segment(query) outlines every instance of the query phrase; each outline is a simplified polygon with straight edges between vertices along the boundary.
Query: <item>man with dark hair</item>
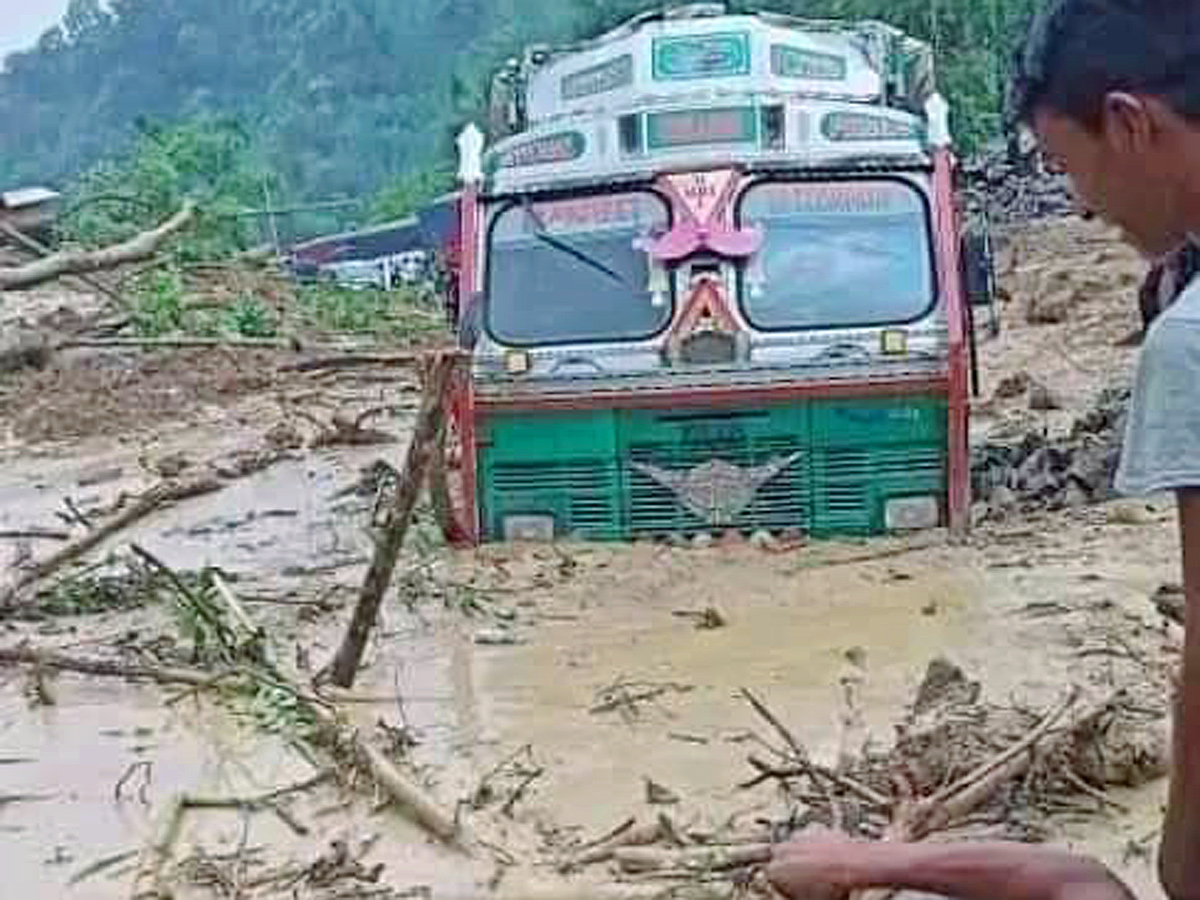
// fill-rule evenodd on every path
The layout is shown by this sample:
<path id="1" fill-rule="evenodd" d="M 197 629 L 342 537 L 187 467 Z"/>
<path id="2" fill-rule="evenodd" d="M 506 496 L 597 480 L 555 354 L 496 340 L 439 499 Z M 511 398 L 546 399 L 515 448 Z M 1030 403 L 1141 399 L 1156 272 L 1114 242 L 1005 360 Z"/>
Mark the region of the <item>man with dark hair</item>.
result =
<path id="1" fill-rule="evenodd" d="M 1127 240 L 1155 262 L 1179 257 L 1182 248 L 1200 232 L 1200 0 L 1057 0 L 1035 22 L 1019 59 L 1011 100 L 1016 117 L 1035 132 L 1047 158 L 1068 173 L 1082 205 L 1122 229 Z M 1151 309 L 1116 486 L 1125 494 L 1175 492 L 1179 503 L 1186 605 L 1184 655 L 1175 710 L 1171 784 L 1160 858 L 1161 881 L 1172 900 L 1200 900 L 1200 280 L 1192 280 L 1164 310 Z M 1051 849 L 1009 844 L 911 845 L 857 843 L 843 837 L 821 837 L 780 848 L 767 873 L 780 892 L 795 899 L 843 897 L 854 890 L 876 887 L 908 888 L 973 900 L 1117 900 L 1131 895 L 1100 863 Z"/>

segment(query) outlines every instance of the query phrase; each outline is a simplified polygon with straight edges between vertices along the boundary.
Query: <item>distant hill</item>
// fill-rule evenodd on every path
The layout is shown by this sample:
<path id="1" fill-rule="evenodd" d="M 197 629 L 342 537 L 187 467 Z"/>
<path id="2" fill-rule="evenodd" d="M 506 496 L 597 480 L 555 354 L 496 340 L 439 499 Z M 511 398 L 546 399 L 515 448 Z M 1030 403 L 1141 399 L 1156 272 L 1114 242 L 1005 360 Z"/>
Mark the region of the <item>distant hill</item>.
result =
<path id="1" fill-rule="evenodd" d="M 46 32 L 34 48 L 10 55 L 0 76 L 0 184 L 44 181 L 61 184 L 100 159 L 127 146 L 141 123 L 164 123 L 208 115 L 237 116 L 293 197 L 364 196 L 448 157 L 455 128 L 482 109 L 490 69 L 530 40 L 558 41 L 584 35 L 660 3 L 625 0 L 111 0 L 73 0 L 61 25 Z M 816 16 L 844 15 L 883 18 L 935 41 L 944 63 L 945 82 L 960 111 L 960 133 L 973 140 L 995 131 L 1006 50 L 1035 0 L 784 0 L 730 5 Z"/>

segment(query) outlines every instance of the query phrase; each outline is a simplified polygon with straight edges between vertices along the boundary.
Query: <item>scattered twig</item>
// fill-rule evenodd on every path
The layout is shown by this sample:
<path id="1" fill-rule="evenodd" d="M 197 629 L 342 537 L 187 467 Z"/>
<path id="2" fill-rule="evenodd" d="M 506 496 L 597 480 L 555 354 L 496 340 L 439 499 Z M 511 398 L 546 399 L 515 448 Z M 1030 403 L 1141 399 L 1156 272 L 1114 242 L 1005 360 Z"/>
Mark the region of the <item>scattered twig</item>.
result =
<path id="1" fill-rule="evenodd" d="M 88 516 L 82 512 L 74 501 L 70 496 L 63 497 L 63 503 L 68 513 L 68 520 L 72 521 L 89 530 L 93 528 L 93 524 Z"/>
<path id="2" fill-rule="evenodd" d="M 142 780 L 138 788 L 138 800 L 144 805 L 149 805 L 149 799 L 146 795 L 152 779 L 153 765 L 150 761 L 138 761 L 130 764 L 124 773 L 114 786 L 114 800 L 118 803 L 122 802 L 124 788 L 133 777 L 140 772 L 142 776 Z"/>
<path id="3" fill-rule="evenodd" d="M 827 778 L 815 767 L 807 750 L 794 735 L 763 702 L 748 689 L 744 688 L 740 691 L 742 697 L 748 702 L 757 714 L 772 726 L 792 752 L 795 760 L 805 771 L 815 786 L 825 797 L 830 812 L 832 828 L 839 831 L 843 830 L 844 820 L 843 814 L 834 792 L 830 789 Z"/>
<path id="4" fill-rule="evenodd" d="M 710 872 L 768 863 L 772 856 L 772 846 L 768 844 L 751 844 L 738 846 L 713 846 L 682 850 L 669 850 L 645 847 L 629 847 L 617 848 L 612 856 L 623 871 L 630 873 L 671 870 L 693 873 L 700 872 Z"/>
<path id="5" fill-rule="evenodd" d="M 420 367 L 428 361 L 432 353 L 419 353 L 377 354 L 357 353 L 318 358 L 287 364 L 279 367 L 281 372 L 290 372 L 303 373 L 375 366 L 386 367 Z M 440 356 L 450 355 L 450 351 L 432 351 Z"/>
<path id="6" fill-rule="evenodd" d="M 43 540 L 64 542 L 70 540 L 70 532 L 50 529 L 30 528 L 31 529 L 7 530 L 0 530 L 0 540 Z"/>
<path id="7" fill-rule="evenodd" d="M 137 497 L 124 509 L 116 514 L 107 522 L 94 528 L 47 558 L 19 574 L 13 583 L 6 588 L 0 588 L 0 607 L 11 604 L 19 595 L 64 566 L 76 560 L 101 544 L 108 538 L 134 524 L 166 506 L 219 490 L 225 485 L 222 480 L 212 475 L 206 475 L 186 481 L 169 481 L 160 483 Z"/>
<path id="8" fill-rule="evenodd" d="M 58 670 L 98 676 L 117 677 L 138 681 L 151 681 L 168 685 L 186 685 L 205 688 L 210 688 L 234 675 L 229 671 L 215 673 L 192 669 L 172 668 L 99 659 L 74 657 L 48 651 L 21 646 L 12 648 L 0 648 L 0 666 L 27 666 L 49 670 Z"/>
<path id="9" fill-rule="evenodd" d="M 72 876 L 68 883 L 69 886 L 75 886 L 121 864 L 133 859 L 139 855 L 140 850 L 131 850 L 105 857 L 85 867 Z"/>

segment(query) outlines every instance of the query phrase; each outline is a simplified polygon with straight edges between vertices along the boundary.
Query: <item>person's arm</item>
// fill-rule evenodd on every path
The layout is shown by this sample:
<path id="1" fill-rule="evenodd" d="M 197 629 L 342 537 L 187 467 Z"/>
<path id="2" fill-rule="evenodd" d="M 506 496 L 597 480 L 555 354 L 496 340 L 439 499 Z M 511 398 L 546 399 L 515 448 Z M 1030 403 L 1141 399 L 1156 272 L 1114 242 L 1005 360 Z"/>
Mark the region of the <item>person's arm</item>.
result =
<path id="1" fill-rule="evenodd" d="M 874 888 L 906 889 L 934 893 L 963 900 L 1133 900 L 1130 891 L 1099 862 L 1052 849 L 1009 843 L 944 844 L 862 843 L 843 838 L 816 838 L 781 847 L 768 869 L 768 879 L 789 900 L 841 899 L 853 892 Z"/>
<path id="2" fill-rule="evenodd" d="M 1175 714 L 1170 796 L 1160 857 L 1161 881 L 1171 900 L 1198 900 L 1200 896 L 1200 489 L 1189 489 L 1178 493 L 1183 550 L 1184 585 L 1186 605 L 1184 654 Z"/>

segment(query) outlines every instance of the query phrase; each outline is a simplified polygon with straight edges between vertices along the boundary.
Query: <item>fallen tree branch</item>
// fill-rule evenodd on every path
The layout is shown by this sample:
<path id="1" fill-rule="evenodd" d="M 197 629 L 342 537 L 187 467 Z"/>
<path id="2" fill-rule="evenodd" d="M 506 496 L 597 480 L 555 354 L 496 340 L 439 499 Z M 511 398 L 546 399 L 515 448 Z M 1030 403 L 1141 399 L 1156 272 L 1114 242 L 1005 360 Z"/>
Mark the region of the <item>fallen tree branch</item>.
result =
<path id="1" fill-rule="evenodd" d="M 157 227 L 142 233 L 127 241 L 95 251 L 63 251 L 26 265 L 9 268 L 0 268 L 0 291 L 27 289 L 68 275 L 80 276 L 146 260 L 155 255 L 164 243 L 190 225 L 196 216 L 196 205 L 189 201 L 172 217 Z"/>
<path id="2" fill-rule="evenodd" d="M 199 670 L 156 666 L 92 658 L 76 657 L 50 651 L 43 651 L 28 647 L 0 648 L 0 666 L 28 666 L 45 670 L 53 670 L 108 677 L 118 677 L 136 681 L 150 681 L 165 685 L 185 685 L 204 688 L 208 688 L 236 674 L 232 672 L 211 673 Z"/>
<path id="3" fill-rule="evenodd" d="M 307 373 L 322 371 L 334 371 L 354 368 L 371 367 L 397 368 L 422 366 L 432 358 L 459 355 L 454 351 L 437 350 L 428 352 L 418 352 L 383 354 L 354 353 L 323 357 L 281 365 L 278 370 L 282 372 Z"/>
<path id="4" fill-rule="evenodd" d="M 329 670 L 332 683 L 346 690 L 353 687 L 371 633 L 375 626 L 384 595 L 390 585 L 402 546 L 437 442 L 442 439 L 449 388 L 458 359 L 456 354 L 437 355 L 428 367 L 423 401 L 400 482 L 388 509 L 382 535 L 377 542 L 371 565 L 364 581 L 350 625 Z"/>
<path id="5" fill-rule="evenodd" d="M 54 251 L 34 238 L 9 223 L 0 222 L 0 231 L 30 252 L 41 258 L 49 258 L 54 255 Z M 123 304 L 124 301 L 120 293 L 106 285 L 97 279 L 85 274 L 78 274 L 80 281 L 104 295 L 117 304 Z"/>
<path id="6" fill-rule="evenodd" d="M 829 808 L 833 828 L 838 831 L 843 830 L 844 819 L 841 807 L 829 784 L 831 779 L 818 770 L 805 747 L 765 704 L 748 689 L 744 688 L 739 692 L 760 717 L 775 729 L 791 751 L 795 761 L 812 782 L 814 786 L 824 797 Z"/>
<path id="7" fill-rule="evenodd" d="M 670 870 L 693 873 L 718 871 L 768 863 L 772 857 L 773 847 L 769 844 L 750 844 L 730 846 L 717 846 L 680 850 L 668 850 L 646 847 L 625 847 L 616 849 L 612 855 L 619 867 L 626 873 L 637 873 Z"/>
<path id="8" fill-rule="evenodd" d="M 218 491 L 225 485 L 216 475 L 203 475 L 188 481 L 169 481 L 158 484 L 134 499 L 132 503 L 106 523 L 100 524 L 42 561 L 21 572 L 7 588 L 0 588 L 0 608 L 12 604 L 20 595 L 43 579 L 97 547 L 110 537 L 166 506 L 188 499 Z"/>

